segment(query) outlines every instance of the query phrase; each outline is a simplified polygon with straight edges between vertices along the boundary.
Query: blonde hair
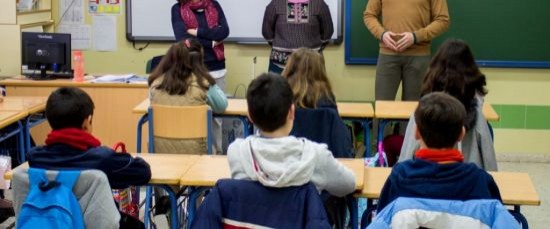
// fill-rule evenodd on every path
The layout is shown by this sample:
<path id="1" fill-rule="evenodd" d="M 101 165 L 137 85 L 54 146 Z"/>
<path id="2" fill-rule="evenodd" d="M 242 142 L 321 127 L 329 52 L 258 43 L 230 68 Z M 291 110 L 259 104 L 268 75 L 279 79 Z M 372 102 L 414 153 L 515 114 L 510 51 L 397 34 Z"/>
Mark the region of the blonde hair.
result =
<path id="1" fill-rule="evenodd" d="M 325 99 L 335 104 L 335 98 L 329 81 L 327 75 L 325 67 L 325 62 L 323 56 L 319 53 L 310 49 L 304 48 L 300 48 L 291 54 L 282 73 L 283 76 L 286 77 L 292 89 L 295 103 L 299 108 L 315 108 L 320 99 Z"/>

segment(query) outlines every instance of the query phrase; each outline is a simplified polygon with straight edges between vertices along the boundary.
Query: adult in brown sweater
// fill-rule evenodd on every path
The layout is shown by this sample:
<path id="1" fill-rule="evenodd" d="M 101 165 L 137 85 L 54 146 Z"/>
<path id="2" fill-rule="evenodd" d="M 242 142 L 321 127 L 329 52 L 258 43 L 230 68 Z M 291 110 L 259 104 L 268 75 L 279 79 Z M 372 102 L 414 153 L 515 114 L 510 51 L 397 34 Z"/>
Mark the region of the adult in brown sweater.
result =
<path id="1" fill-rule="evenodd" d="M 431 40 L 444 32 L 449 28 L 450 20 L 446 0 L 369 0 L 364 13 L 364 23 L 369 30 L 380 42 L 380 52 L 377 65 L 375 89 L 375 100 L 394 100 L 400 83 L 403 82 L 402 93 L 402 100 L 419 100 L 421 84 L 430 60 L 430 48 Z"/>

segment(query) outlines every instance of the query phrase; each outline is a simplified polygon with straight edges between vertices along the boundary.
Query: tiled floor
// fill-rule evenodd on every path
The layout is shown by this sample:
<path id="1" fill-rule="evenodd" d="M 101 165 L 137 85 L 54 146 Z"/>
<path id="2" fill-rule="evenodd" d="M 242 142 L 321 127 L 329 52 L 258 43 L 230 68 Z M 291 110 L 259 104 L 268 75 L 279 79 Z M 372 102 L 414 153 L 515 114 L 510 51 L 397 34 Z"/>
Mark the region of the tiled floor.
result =
<path id="1" fill-rule="evenodd" d="M 503 162 L 499 162 L 499 171 L 525 172 L 529 173 L 533 181 L 541 199 L 541 206 L 523 206 L 521 210 L 528 220 L 530 228 L 539 229 L 550 228 L 550 179 L 547 178 L 550 176 L 550 163 L 525 163 Z M 13 217 L 0 225 L 0 229 L 6 228 L 13 221 Z M 7 193 L 7 197 L 11 199 L 11 193 Z M 158 228 L 164 228 L 163 226 Z"/>

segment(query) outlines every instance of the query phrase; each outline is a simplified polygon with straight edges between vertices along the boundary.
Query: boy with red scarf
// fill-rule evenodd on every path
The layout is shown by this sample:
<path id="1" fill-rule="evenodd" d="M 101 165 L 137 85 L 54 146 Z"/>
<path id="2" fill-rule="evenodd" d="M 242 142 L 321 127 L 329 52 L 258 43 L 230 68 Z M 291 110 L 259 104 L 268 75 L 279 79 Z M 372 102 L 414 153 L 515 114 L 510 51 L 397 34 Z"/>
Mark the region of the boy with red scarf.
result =
<path id="1" fill-rule="evenodd" d="M 395 165 L 382 190 L 378 205 L 378 212 L 398 197 L 411 197 L 456 200 L 487 199 L 495 199 L 502 200 L 497 186 L 491 175 L 484 170 L 472 163 L 463 163 L 464 159 L 460 151 L 454 148 L 455 144 L 462 139 L 465 133 L 463 122 L 466 112 L 464 106 L 456 98 L 441 92 L 434 92 L 425 96 L 420 100 L 414 115 L 416 123 L 415 137 L 420 142 L 421 148 L 416 152 L 415 158 Z"/>
<path id="2" fill-rule="evenodd" d="M 111 188 L 116 189 L 126 188 L 131 185 L 146 185 L 151 177 L 151 171 L 149 165 L 143 160 L 124 153 L 117 153 L 107 147 L 101 146 L 100 141 L 91 135 L 94 105 L 92 100 L 87 93 L 76 87 L 61 87 L 54 91 L 48 98 L 45 111 L 46 118 L 52 129 L 48 135 L 44 146 L 35 147 L 27 154 L 28 162 L 31 167 L 53 170 L 62 170 L 71 169 L 75 170 L 94 169 L 101 170 L 107 175 Z"/>

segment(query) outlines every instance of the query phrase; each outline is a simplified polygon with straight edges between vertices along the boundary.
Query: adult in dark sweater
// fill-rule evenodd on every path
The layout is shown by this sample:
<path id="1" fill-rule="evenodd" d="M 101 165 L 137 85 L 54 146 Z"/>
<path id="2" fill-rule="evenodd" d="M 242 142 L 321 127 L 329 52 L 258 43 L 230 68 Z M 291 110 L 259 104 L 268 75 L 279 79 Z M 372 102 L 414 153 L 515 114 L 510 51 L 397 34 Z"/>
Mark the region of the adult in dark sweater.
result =
<path id="1" fill-rule="evenodd" d="M 176 41 L 180 41 L 188 39 L 196 39 L 202 44 L 204 53 L 204 62 L 209 71 L 210 75 L 215 79 L 216 83 L 221 90 L 225 92 L 225 78 L 227 71 L 225 65 L 224 45 L 223 40 L 227 38 L 229 34 L 229 28 L 223 11 L 219 3 L 214 0 L 178 0 L 178 3 L 174 4 L 171 10 L 172 19 L 172 25 Z M 213 135 L 214 149 L 218 152 L 222 152 L 221 119 L 214 119 L 213 126 Z"/>
<path id="2" fill-rule="evenodd" d="M 424 96 L 420 101 L 414 115 L 416 123 L 416 137 L 422 147 L 415 153 L 415 159 L 396 164 L 386 182 L 383 188 L 378 204 L 378 211 L 380 211 L 387 205 L 398 197 L 412 197 L 457 200 L 486 199 L 495 199 L 502 200 L 497 186 L 491 175 L 484 170 L 472 163 L 463 163 L 464 158 L 460 152 L 454 148 L 455 143 L 461 140 L 465 133 L 464 125 L 465 109 L 461 102 L 449 95 L 441 92 L 436 92 Z"/>
<path id="3" fill-rule="evenodd" d="M 327 4 L 322 0 L 272 0 L 267 6 L 264 15 L 262 31 L 263 36 L 272 47 L 269 65 L 269 71 L 280 74 L 285 66 L 288 56 L 297 49 L 303 47 L 315 50 L 321 52 L 323 48 L 327 45 L 334 31 L 330 10 Z"/>

